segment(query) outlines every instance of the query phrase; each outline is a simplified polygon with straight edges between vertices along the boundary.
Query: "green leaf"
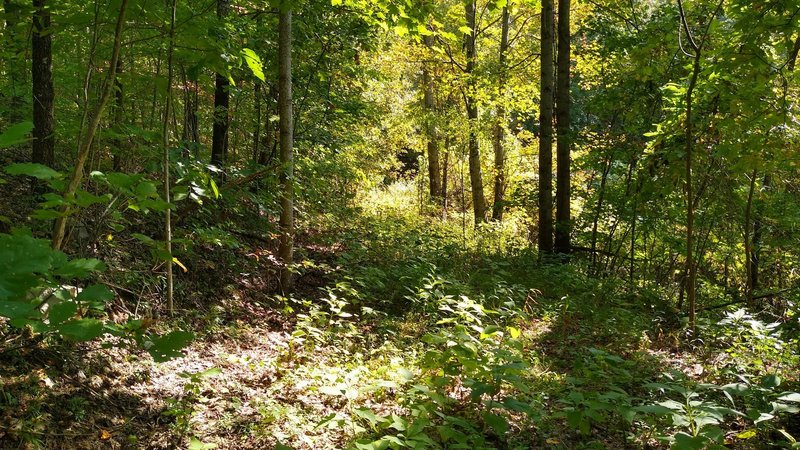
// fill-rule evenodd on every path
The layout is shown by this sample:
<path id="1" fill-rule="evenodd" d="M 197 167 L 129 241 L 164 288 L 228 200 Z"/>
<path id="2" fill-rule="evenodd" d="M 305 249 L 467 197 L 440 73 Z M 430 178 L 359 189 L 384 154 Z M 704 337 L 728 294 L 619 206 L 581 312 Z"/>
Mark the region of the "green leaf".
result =
<path id="1" fill-rule="evenodd" d="M 17 163 L 6 166 L 5 171 L 10 175 L 24 175 L 36 178 L 42 180 L 47 180 L 58 179 L 62 177 L 62 174 L 45 165 L 34 163 Z"/>
<path id="2" fill-rule="evenodd" d="M 796 402 L 800 403 L 800 393 L 793 392 L 791 393 L 785 394 L 778 398 L 777 400 L 781 401 L 785 401 Z"/>
<path id="3" fill-rule="evenodd" d="M 79 305 L 72 301 L 64 301 L 56 304 L 52 305 L 48 311 L 49 324 L 54 326 L 62 323 L 75 316 Z"/>
<path id="4" fill-rule="evenodd" d="M 28 121 L 16 124 L 9 127 L 0 134 L 0 149 L 10 147 L 28 141 L 27 135 L 33 130 L 33 123 Z"/>
<path id="5" fill-rule="evenodd" d="M 74 319 L 61 324 L 57 328 L 57 329 L 61 335 L 67 338 L 79 341 L 86 341 L 97 338 L 103 334 L 103 324 L 100 320 L 94 319 Z"/>
<path id="6" fill-rule="evenodd" d="M 90 285 L 82 290 L 75 299 L 79 302 L 96 303 L 104 303 L 114 299 L 114 294 L 106 285 Z"/>
<path id="7" fill-rule="evenodd" d="M 178 331 L 174 331 L 162 336 L 158 337 L 152 341 L 152 345 L 147 350 L 156 362 L 163 362 L 183 356 L 181 351 L 195 335 L 190 332 Z"/>
<path id="8" fill-rule="evenodd" d="M 34 315 L 36 309 L 31 303 L 20 301 L 16 301 L 0 300 L 0 316 L 2 316 L 11 319 L 24 319 Z"/>
<path id="9" fill-rule="evenodd" d="M 253 50 L 245 47 L 242 51 L 242 56 L 248 66 L 252 72 L 254 76 L 263 82 L 265 78 L 262 67 L 262 63 L 260 58 Z"/>
<path id="10" fill-rule="evenodd" d="M 499 435 L 504 435 L 508 431 L 509 425 L 507 420 L 505 417 L 491 413 L 487 411 L 484 411 L 483 416 L 484 421 Z"/>
<path id="11" fill-rule="evenodd" d="M 201 441 L 197 437 L 192 437 L 189 445 L 187 450 L 207 450 L 214 449 L 218 447 L 218 445 L 213 443 L 208 444 Z"/>
<path id="12" fill-rule="evenodd" d="M 781 378 L 776 374 L 771 374 L 763 377 L 761 381 L 761 385 L 766 388 L 770 388 L 778 387 L 781 383 Z"/>
<path id="13" fill-rule="evenodd" d="M 674 437 L 675 442 L 670 449 L 677 450 L 701 450 L 705 448 L 706 438 L 702 436 L 696 436 L 694 437 L 682 432 L 678 432 Z"/>
<path id="14" fill-rule="evenodd" d="M 56 270 L 54 274 L 66 278 L 84 278 L 92 272 L 100 272 L 106 269 L 105 263 L 97 259 L 92 258 L 88 259 L 76 259 L 68 262 Z"/>

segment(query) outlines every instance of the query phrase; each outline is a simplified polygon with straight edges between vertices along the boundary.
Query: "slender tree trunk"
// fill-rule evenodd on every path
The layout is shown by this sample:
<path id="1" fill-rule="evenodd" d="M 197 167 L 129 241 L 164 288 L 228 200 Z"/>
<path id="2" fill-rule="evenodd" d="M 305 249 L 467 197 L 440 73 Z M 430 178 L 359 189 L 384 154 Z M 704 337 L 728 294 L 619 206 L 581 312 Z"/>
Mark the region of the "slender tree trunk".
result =
<path id="1" fill-rule="evenodd" d="M 497 116 L 494 131 L 494 169 L 495 175 L 492 219 L 496 221 L 502 221 L 505 207 L 504 200 L 506 187 L 505 148 L 505 133 L 506 119 L 505 94 L 507 75 L 507 53 L 509 42 L 510 15 L 508 6 L 504 6 L 502 13 L 501 37 L 499 49 L 499 59 L 500 73 L 498 83 L 498 103 L 496 112 Z"/>
<path id="2" fill-rule="evenodd" d="M 596 267 L 597 257 L 597 242 L 599 221 L 602 213 L 605 197 L 605 189 L 613 158 L 613 153 L 609 154 L 604 163 L 598 195 L 598 199 L 592 225 L 591 242 L 591 273 L 596 275 L 597 271 Z"/>
<path id="3" fill-rule="evenodd" d="M 686 93 L 685 124 L 685 167 L 687 212 L 686 223 L 686 295 L 689 311 L 689 326 L 692 331 L 696 330 L 696 268 L 693 251 L 694 239 L 694 231 L 695 200 L 692 181 L 694 136 L 693 129 L 693 92 L 696 87 L 701 68 L 701 55 L 711 25 L 722 6 L 724 0 L 720 0 L 715 10 L 709 18 L 705 26 L 705 30 L 699 42 L 695 41 L 690 29 L 683 6 L 682 0 L 678 0 L 678 5 L 681 23 L 686 36 L 687 41 L 694 53 L 692 57 L 692 71 Z"/>
<path id="4" fill-rule="evenodd" d="M 211 160 L 211 164 L 224 171 L 228 152 L 229 109 L 230 98 L 229 95 L 229 82 L 228 78 L 225 74 L 217 73 L 215 79 L 214 111 L 213 116 L 213 127 Z M 229 10 L 229 0 L 217 0 L 217 16 L 221 21 L 227 17 Z"/>
<path id="5" fill-rule="evenodd" d="M 471 32 L 465 36 L 466 59 L 467 58 L 466 74 L 468 78 L 466 99 L 466 106 L 469 123 L 469 168 L 472 191 L 473 210 L 476 226 L 486 221 L 486 202 L 484 197 L 479 143 L 477 134 L 478 108 L 476 93 L 477 87 L 474 72 L 476 61 L 476 0 L 467 0 L 465 6 L 467 25 Z"/>
<path id="6" fill-rule="evenodd" d="M 281 163 L 280 180 L 281 203 L 279 256 L 284 266 L 281 275 L 281 288 L 284 293 L 292 292 L 293 284 L 292 270 L 293 256 L 294 212 L 293 208 L 294 192 L 293 137 L 292 77 L 291 55 L 292 51 L 292 12 L 287 5 L 282 5 L 279 17 L 279 73 L 280 159 Z"/>
<path id="7" fill-rule="evenodd" d="M 541 27 L 541 55 L 540 59 L 541 69 L 540 131 L 539 138 L 539 190 L 538 201 L 539 205 L 538 230 L 538 242 L 540 254 L 549 254 L 553 252 L 552 170 L 553 112 L 554 69 L 553 58 L 554 32 L 554 7 L 553 0 L 542 0 Z"/>
<path id="8" fill-rule="evenodd" d="M 112 166 L 114 171 L 121 171 L 123 164 L 123 150 L 124 142 L 123 138 L 124 106 L 124 87 L 118 76 L 114 82 L 115 90 L 114 115 L 114 131 L 116 135 L 112 143 L 114 147 L 113 154 L 113 161 Z M 117 74 L 119 75 L 124 70 L 121 56 L 117 63 Z"/>
<path id="9" fill-rule="evenodd" d="M 267 106 L 267 113 L 264 118 L 264 143 L 258 163 L 264 166 L 275 157 L 278 140 L 276 137 L 276 125 L 271 121 L 271 117 L 275 115 L 279 115 L 278 100 L 278 87 L 274 84 L 270 86 L 270 91 Z"/>
<path id="10" fill-rule="evenodd" d="M 32 162 L 50 166 L 54 166 L 54 94 L 52 64 L 52 53 L 51 14 L 47 0 L 33 0 L 34 13 L 33 18 L 32 49 L 33 110 L 33 120 L 34 124 L 32 150 Z"/>
<path id="11" fill-rule="evenodd" d="M 170 139 L 170 129 L 169 125 L 172 106 L 172 84 L 174 76 L 173 64 L 175 25 L 177 4 L 177 0 L 172 0 L 167 63 L 168 71 L 165 102 L 165 109 L 162 130 L 162 147 L 164 179 L 163 184 L 164 198 L 167 203 L 171 202 L 170 179 L 170 155 L 169 151 Z M 170 315 L 174 315 L 173 288 L 173 271 L 172 240 L 171 209 L 167 208 L 165 212 L 164 234 L 166 251 L 169 259 L 166 263 L 167 274 L 166 279 L 166 301 L 167 309 Z"/>
<path id="12" fill-rule="evenodd" d="M 570 236 L 571 232 L 570 190 L 571 192 L 570 155 L 571 139 L 570 128 L 570 0 L 558 0 L 558 11 L 557 82 L 556 89 L 557 143 L 557 178 L 556 203 L 555 252 L 562 254 L 568 254 L 571 250 Z"/>
<path id="13" fill-rule="evenodd" d="M 119 58 L 125 15 L 129 0 L 121 0 L 115 31 L 113 49 L 107 77 L 103 85 L 103 89 L 99 100 L 93 109 L 87 129 L 80 144 L 74 169 L 68 184 L 63 192 L 63 196 L 67 202 L 72 201 L 83 177 L 84 166 L 90 151 L 101 119 L 107 105 L 116 76 L 117 62 Z M 67 217 L 71 210 L 68 205 L 61 209 L 61 216 L 55 220 L 52 241 L 52 247 L 57 250 L 61 249 L 64 243 Z"/>
<path id="14" fill-rule="evenodd" d="M 745 211 L 744 224 L 744 241 L 746 276 L 746 297 L 749 307 L 754 306 L 753 301 L 754 292 L 753 273 L 753 261 L 752 228 L 751 224 L 752 220 L 753 203 L 754 193 L 756 186 L 757 171 L 753 170 L 750 181 Z"/>
<path id="15" fill-rule="evenodd" d="M 761 286 L 760 271 L 761 254 L 763 235 L 763 201 L 757 201 L 753 223 L 752 254 L 750 260 L 750 284 L 753 291 L 759 290 Z M 764 190 L 769 188 L 771 184 L 771 177 L 767 174 L 765 174 L 762 181 Z"/>
<path id="16" fill-rule="evenodd" d="M 428 67 L 430 63 L 427 61 L 423 63 L 422 72 L 424 95 L 424 106 L 426 114 L 427 149 L 428 155 L 429 185 L 429 193 L 432 201 L 436 202 L 440 202 L 441 194 L 441 181 L 440 177 L 441 171 L 439 146 L 434 121 L 434 116 L 436 112 L 433 81 Z M 432 47 L 433 43 L 432 36 L 424 36 L 423 39 L 426 49 Z"/>
<path id="17" fill-rule="evenodd" d="M 260 158 L 261 130 L 261 122 L 262 118 L 261 105 L 261 85 L 260 81 L 256 80 L 254 86 L 254 107 L 255 119 L 253 137 L 253 162 L 258 162 Z"/>
<path id="18" fill-rule="evenodd" d="M 3 41 L 12 55 L 4 61 L 10 84 L 9 102 L 8 100 L 9 111 L 7 117 L 9 123 L 13 124 L 22 120 L 24 116 L 23 111 L 24 102 L 23 98 L 23 94 L 26 83 L 25 69 L 21 54 L 24 50 L 16 29 L 20 22 L 21 17 L 20 6 L 15 0 L 4 0 L 3 4 L 5 16 L 5 38 Z M 0 94 L 0 99 L 3 99 L 2 94 Z"/>
<path id="19" fill-rule="evenodd" d="M 188 148 L 184 156 L 188 159 L 190 152 L 196 160 L 199 158 L 199 132 L 198 109 L 199 86 L 197 80 L 186 80 L 184 75 L 185 92 L 184 115 L 184 123 L 182 139 L 186 144 Z"/>
<path id="20" fill-rule="evenodd" d="M 444 150 L 444 154 L 442 166 L 442 173 L 441 177 L 442 183 L 442 191 L 441 189 L 443 211 L 446 213 L 448 206 L 448 176 L 449 168 L 450 146 L 451 138 L 448 134 L 445 139 Z"/>

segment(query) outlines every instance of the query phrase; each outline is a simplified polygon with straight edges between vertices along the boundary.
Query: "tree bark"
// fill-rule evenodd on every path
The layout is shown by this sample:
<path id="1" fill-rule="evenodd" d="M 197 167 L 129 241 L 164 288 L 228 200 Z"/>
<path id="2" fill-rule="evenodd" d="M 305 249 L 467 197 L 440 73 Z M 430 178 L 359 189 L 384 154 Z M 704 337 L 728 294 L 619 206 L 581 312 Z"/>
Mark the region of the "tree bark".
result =
<path id="1" fill-rule="evenodd" d="M 539 162 L 539 188 L 538 201 L 539 205 L 538 228 L 538 242 L 540 254 L 549 254 L 553 252 L 552 170 L 553 112 L 554 69 L 553 58 L 554 32 L 554 7 L 553 0 L 542 0 L 541 25 L 541 53 L 540 62 L 541 66 L 540 109 Z"/>
<path id="2" fill-rule="evenodd" d="M 510 15 L 507 5 L 502 10 L 501 38 L 499 49 L 499 60 L 500 72 L 498 82 L 498 103 L 496 111 L 497 116 L 494 131 L 494 169 L 495 175 L 492 219 L 496 221 L 502 221 L 505 207 L 504 203 L 506 186 L 505 151 L 505 133 L 506 119 L 505 92 L 507 77 L 507 53 L 509 42 Z"/>
<path id="3" fill-rule="evenodd" d="M 259 161 L 260 157 L 261 131 L 261 122 L 262 118 L 261 103 L 261 84 L 259 80 L 256 80 L 254 84 L 254 110 L 255 118 L 253 136 L 253 162 L 256 163 Z"/>
<path id="4" fill-rule="evenodd" d="M 757 170 L 753 170 L 751 177 L 746 204 L 744 222 L 744 240 L 746 279 L 746 298 L 749 306 L 753 306 L 754 285 L 753 280 L 754 280 L 753 273 L 754 266 L 753 261 L 753 231 L 754 227 L 752 223 L 753 201 L 754 193 L 756 186 Z"/>
<path id="5" fill-rule="evenodd" d="M 52 52 L 51 15 L 47 0 L 33 0 L 34 13 L 33 18 L 32 49 L 33 112 L 33 120 L 34 124 L 32 150 L 32 161 L 52 167 L 54 163 L 54 94 L 52 64 Z"/>
<path id="6" fill-rule="evenodd" d="M 467 0 L 465 7 L 467 26 L 471 31 L 465 37 L 466 60 L 467 58 L 466 73 L 468 79 L 466 96 L 465 94 L 466 107 L 469 123 L 469 168 L 471 185 L 474 217 L 476 226 L 486 221 L 486 203 L 484 195 L 479 143 L 477 134 L 478 108 L 476 93 L 477 87 L 473 72 L 476 64 L 476 0 Z"/>
<path id="7" fill-rule="evenodd" d="M 114 117 L 114 131 L 116 135 L 112 143 L 114 147 L 113 154 L 113 161 L 112 166 L 114 171 L 121 171 L 123 164 L 123 151 L 124 141 L 122 137 L 123 133 L 124 111 L 124 87 L 120 79 L 117 77 L 114 84 L 115 88 Z M 122 57 L 117 62 L 117 74 L 119 75 L 123 70 Z"/>
<path id="8" fill-rule="evenodd" d="M 99 100 L 93 109 L 87 129 L 80 144 L 74 169 L 67 186 L 63 192 L 63 196 L 67 202 L 72 201 L 82 180 L 84 167 L 95 137 L 101 119 L 109 99 L 112 87 L 116 78 L 117 62 L 119 58 L 125 15 L 129 0 L 122 0 L 120 7 L 116 25 L 112 54 L 107 77 L 103 85 L 102 92 Z M 55 221 L 52 239 L 52 247 L 57 250 L 61 249 L 64 243 L 67 217 L 71 211 L 69 203 L 60 210 L 61 216 Z"/>
<path id="9" fill-rule="evenodd" d="M 229 92 L 229 81 L 227 76 L 221 73 L 217 73 L 215 79 L 215 87 L 214 104 L 211 164 L 224 171 L 227 158 L 228 148 L 229 112 L 229 105 L 230 101 Z M 227 17 L 229 10 L 229 0 L 217 0 L 217 17 L 221 20 Z"/>
<path id="10" fill-rule="evenodd" d="M 163 182 L 164 198 L 167 203 L 171 202 L 170 179 L 170 156 L 169 152 L 170 134 L 169 124 L 172 106 L 172 84 L 174 76 L 173 63 L 175 27 L 177 0 L 172 0 L 167 62 L 168 72 L 165 99 L 165 109 L 162 130 L 162 149 L 164 178 Z M 166 301 L 167 309 L 170 315 L 174 315 L 173 288 L 173 273 L 172 238 L 171 209 L 167 207 L 165 214 L 164 232 L 165 236 L 165 247 L 169 259 L 166 263 Z"/>
<path id="11" fill-rule="evenodd" d="M 291 54 L 292 50 L 292 11 L 287 6 L 282 5 L 279 17 L 279 100 L 280 156 L 281 168 L 279 177 L 281 202 L 279 256 L 283 264 L 283 269 L 281 273 L 281 288 L 284 293 L 291 292 L 293 287 L 292 267 L 293 259 L 294 212 L 293 207 L 294 194 L 293 137 L 292 76 Z"/>
<path id="12" fill-rule="evenodd" d="M 5 16 L 5 38 L 3 41 L 13 56 L 4 61 L 10 84 L 10 89 L 8 105 L 9 109 L 7 117 L 9 123 L 12 124 L 22 121 L 24 116 L 23 111 L 24 102 L 23 94 L 26 83 L 26 79 L 24 63 L 20 55 L 24 50 L 16 29 L 20 22 L 21 17 L 20 6 L 15 0 L 4 0 L 3 4 Z"/>
<path id="13" fill-rule="evenodd" d="M 570 108 L 570 0 L 559 0 L 558 7 L 557 81 L 556 90 L 557 164 L 555 247 L 556 253 L 565 254 L 570 253 L 571 217 L 570 203 L 571 177 L 570 165 L 571 161 Z"/>
<path id="14" fill-rule="evenodd" d="M 434 88 L 428 62 L 423 62 L 422 72 L 424 95 L 424 107 L 426 114 L 427 149 L 428 157 L 429 185 L 429 193 L 432 201 L 440 203 L 442 194 L 441 180 L 440 176 L 441 172 L 440 155 L 437 135 L 434 122 L 434 116 L 436 112 L 435 103 Z M 423 42 L 428 49 L 433 45 L 432 36 L 423 36 Z"/>

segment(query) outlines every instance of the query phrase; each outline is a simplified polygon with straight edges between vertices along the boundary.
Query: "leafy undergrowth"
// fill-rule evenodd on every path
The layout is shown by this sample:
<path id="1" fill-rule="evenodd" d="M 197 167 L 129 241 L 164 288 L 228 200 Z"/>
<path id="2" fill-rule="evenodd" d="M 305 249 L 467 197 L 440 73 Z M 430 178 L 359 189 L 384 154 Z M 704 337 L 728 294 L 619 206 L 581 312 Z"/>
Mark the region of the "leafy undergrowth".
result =
<path id="1" fill-rule="evenodd" d="M 343 222 L 333 216 L 313 225 L 318 231 L 303 238 L 309 260 L 302 269 L 298 293 L 288 298 L 264 295 L 244 276 L 214 305 L 175 321 L 193 327 L 198 334 L 181 359 L 159 364 L 128 349 L 85 344 L 75 348 L 39 347 L 3 355 L 0 436 L 4 448 L 284 448 L 307 449 L 460 448 L 464 449 L 591 448 L 791 448 L 800 434 L 798 380 L 797 317 L 770 324 L 742 310 L 708 312 L 695 339 L 687 339 L 680 320 L 657 292 L 615 281 L 586 278 L 574 265 L 542 265 L 518 237 L 514 218 L 476 233 L 463 227 L 460 218 L 424 218 L 382 197 L 368 199 L 369 208 Z M 271 270 L 265 257 L 261 267 L 248 267 L 248 273 Z"/>

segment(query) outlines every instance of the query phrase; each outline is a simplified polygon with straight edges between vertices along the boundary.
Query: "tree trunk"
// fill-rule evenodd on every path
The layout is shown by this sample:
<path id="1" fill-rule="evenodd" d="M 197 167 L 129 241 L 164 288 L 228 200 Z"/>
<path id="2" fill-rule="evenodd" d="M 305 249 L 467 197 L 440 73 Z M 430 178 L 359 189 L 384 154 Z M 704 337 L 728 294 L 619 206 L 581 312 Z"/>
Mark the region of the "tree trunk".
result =
<path id="1" fill-rule="evenodd" d="M 164 178 L 163 183 L 164 199 L 168 204 L 171 200 L 170 181 L 170 157 L 169 153 L 170 133 L 169 123 L 171 114 L 172 102 L 172 96 L 171 89 L 174 76 L 173 63 L 175 27 L 177 0 L 172 0 L 167 62 L 168 72 L 165 99 L 165 107 L 162 130 L 162 149 Z M 166 268 L 167 272 L 166 279 L 166 301 L 167 309 L 170 315 L 174 315 L 173 290 L 173 270 L 172 241 L 171 208 L 165 209 L 165 222 L 164 226 L 165 242 L 166 251 L 169 259 L 166 263 Z"/>
<path id="2" fill-rule="evenodd" d="M 443 212 L 444 210 L 445 215 L 448 207 L 448 180 L 450 149 L 451 136 L 448 134 L 445 139 L 444 148 L 444 153 L 442 167 L 442 173 L 441 177 L 442 183 L 441 189 Z"/>
<path id="3" fill-rule="evenodd" d="M 33 131 L 32 158 L 33 162 L 53 167 L 54 161 L 54 94 L 52 64 L 52 52 L 51 15 L 47 0 L 33 0 L 34 13 L 33 18 L 32 49 L 33 112 L 33 119 L 34 127 Z"/>
<path id="4" fill-rule="evenodd" d="M 20 9 L 20 5 L 13 0 L 4 0 L 3 4 L 5 16 L 5 38 L 3 41 L 13 56 L 4 61 L 10 84 L 10 89 L 8 105 L 9 109 L 7 117 L 8 123 L 12 124 L 22 121 L 24 116 L 23 111 L 24 102 L 23 97 L 24 89 L 26 85 L 26 79 L 24 62 L 20 55 L 24 50 L 16 29 L 20 22 L 21 16 Z"/>
<path id="5" fill-rule="evenodd" d="M 556 203 L 555 252 L 562 254 L 568 254 L 571 250 L 570 236 L 571 232 L 570 190 L 571 186 L 570 161 L 571 136 L 570 131 L 570 0 L 558 0 L 558 27 L 556 103 L 557 129 L 557 178 Z"/>
<path id="6" fill-rule="evenodd" d="M 539 153 L 539 189 L 538 200 L 539 206 L 538 229 L 538 242 L 540 254 L 549 254 L 553 252 L 552 170 L 553 108 L 554 73 L 553 60 L 554 28 L 554 9 L 553 0 L 542 0 L 541 27 L 541 83 Z"/>
<path id="7" fill-rule="evenodd" d="M 591 254 L 590 273 L 597 275 L 597 270 L 596 264 L 597 260 L 597 242 L 599 221 L 602 214 L 605 198 L 605 190 L 609 173 L 612 165 L 613 153 L 609 153 L 604 163 L 598 195 L 598 200 L 596 206 L 596 211 L 592 222 L 591 245 Z"/>
<path id="8" fill-rule="evenodd" d="M 441 174 L 439 146 L 437 140 L 437 136 L 434 121 L 435 109 L 434 87 L 427 61 L 423 63 L 423 72 L 424 106 L 426 114 L 427 149 L 428 155 L 429 185 L 429 193 L 432 201 L 439 203 L 442 193 L 440 174 Z M 433 43 L 432 36 L 424 36 L 423 41 L 426 47 L 430 48 Z"/>
<path id="9" fill-rule="evenodd" d="M 185 148 L 183 155 L 187 160 L 192 153 L 196 160 L 198 156 L 199 144 L 198 113 L 197 115 L 198 103 L 199 89 L 197 80 L 187 79 L 185 70 L 183 70 L 184 96 L 184 112 L 182 138 Z"/>
<path id="10" fill-rule="evenodd" d="M 500 73 L 498 83 L 498 103 L 496 112 L 497 116 L 494 131 L 494 169 L 495 175 L 492 219 L 496 221 L 502 221 L 505 207 L 504 200 L 506 187 L 505 150 L 505 131 L 506 121 L 505 92 L 507 76 L 507 52 L 509 41 L 510 14 L 507 6 L 504 6 L 502 14 L 501 37 L 499 49 L 499 59 Z"/>
<path id="11" fill-rule="evenodd" d="M 228 150 L 229 108 L 229 82 L 228 78 L 225 74 L 217 73 L 215 79 L 214 111 L 213 116 L 213 130 L 212 141 L 211 164 L 224 172 Z M 229 9 L 229 0 L 217 0 L 217 17 L 221 20 L 227 17 Z"/>
<path id="12" fill-rule="evenodd" d="M 252 152 L 253 156 L 253 162 L 257 163 L 260 158 L 261 130 L 261 122 L 262 118 L 261 105 L 261 85 L 260 81 L 256 80 L 254 86 L 254 109 L 255 119 L 253 137 L 253 148 Z"/>
<path id="13" fill-rule="evenodd" d="M 753 170 L 751 177 L 746 204 L 744 222 L 744 241 L 746 278 L 746 299 L 749 307 L 753 306 L 754 287 L 753 278 L 753 236 L 751 223 L 753 207 L 753 203 L 754 193 L 756 186 L 757 171 Z"/>
<path id="14" fill-rule="evenodd" d="M 472 191 L 473 210 L 476 226 L 486 221 L 486 204 L 483 189 L 479 143 L 477 134 L 478 108 L 476 94 L 477 87 L 473 72 L 476 64 L 476 47 L 475 43 L 477 30 L 476 25 L 476 0 L 467 0 L 465 6 L 467 25 L 471 32 L 465 36 L 465 45 L 467 62 L 466 73 L 468 78 L 467 91 L 465 96 L 466 106 L 469 123 L 469 168 Z"/>
<path id="15" fill-rule="evenodd" d="M 84 167 L 95 137 L 101 119 L 109 99 L 112 87 L 116 79 L 117 62 L 119 58 L 125 15 L 129 0 L 122 0 L 116 24 L 113 48 L 107 76 L 103 86 L 101 95 L 90 116 L 90 121 L 79 147 L 76 162 L 68 184 L 63 192 L 64 199 L 68 202 L 72 201 L 82 180 Z M 64 243 L 67 217 L 72 210 L 68 204 L 60 210 L 61 216 L 55 220 L 52 241 L 52 247 L 57 250 L 61 249 Z"/>
<path id="16" fill-rule="evenodd" d="M 124 87 L 120 79 L 116 77 L 115 82 L 114 123 L 114 131 L 116 135 L 112 143 L 114 147 L 113 154 L 113 171 L 121 171 L 123 164 L 123 150 L 124 142 L 123 138 L 124 106 Z M 119 75 L 123 70 L 122 57 L 117 61 L 117 74 Z"/>
<path id="17" fill-rule="evenodd" d="M 290 292 L 293 287 L 292 275 L 294 219 L 293 202 L 294 198 L 293 135 L 292 78 L 291 54 L 292 50 L 292 10 L 283 5 L 280 12 L 279 21 L 279 79 L 280 155 L 281 168 L 280 173 L 280 189 L 281 203 L 279 256 L 283 264 L 283 269 L 281 273 L 281 288 L 284 294 Z"/>

